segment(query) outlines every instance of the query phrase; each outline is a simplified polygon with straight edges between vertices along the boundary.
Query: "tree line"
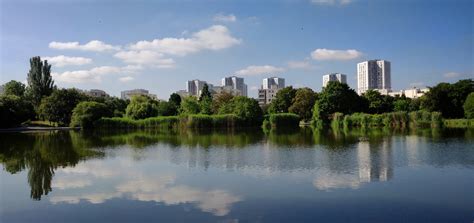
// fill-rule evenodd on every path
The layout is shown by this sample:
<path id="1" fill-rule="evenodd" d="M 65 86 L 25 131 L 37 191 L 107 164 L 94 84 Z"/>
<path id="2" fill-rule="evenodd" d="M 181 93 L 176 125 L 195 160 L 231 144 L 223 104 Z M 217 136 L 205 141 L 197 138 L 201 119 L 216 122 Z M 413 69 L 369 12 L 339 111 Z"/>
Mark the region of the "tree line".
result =
<path id="1" fill-rule="evenodd" d="M 46 60 L 42 61 L 40 57 L 32 57 L 30 61 L 30 69 L 27 75 L 28 85 L 12 80 L 4 85 L 4 92 L 0 97 L 0 127 L 15 127 L 29 120 L 47 120 L 61 126 L 74 126 L 91 127 L 93 122 L 102 117 L 123 117 L 136 120 L 152 117 L 202 114 L 207 115 L 224 115 L 231 114 L 251 122 L 262 123 L 266 114 L 291 113 L 296 114 L 305 122 L 319 122 L 326 123 L 330 121 L 335 113 L 349 114 L 357 113 L 380 114 L 397 111 L 404 111 L 408 112 L 423 110 L 431 112 L 439 111 L 444 118 L 474 118 L 474 83 L 472 79 L 461 80 L 453 84 L 447 83 L 442 83 L 430 88 L 429 92 L 419 98 L 413 99 L 402 96 L 393 97 L 381 94 L 374 90 L 370 90 L 360 96 L 346 84 L 335 82 L 331 82 L 318 93 L 309 88 L 300 88 L 296 89 L 291 86 L 279 90 L 272 102 L 268 105 L 260 107 L 257 100 L 241 96 L 235 96 L 227 92 L 221 92 L 217 94 L 211 94 L 208 85 L 204 85 L 200 97 L 182 97 L 175 93 L 171 94 L 168 101 L 158 101 L 146 96 L 136 96 L 129 100 L 124 100 L 114 97 L 92 97 L 76 89 L 60 89 L 55 86 L 51 73 L 51 66 Z"/>

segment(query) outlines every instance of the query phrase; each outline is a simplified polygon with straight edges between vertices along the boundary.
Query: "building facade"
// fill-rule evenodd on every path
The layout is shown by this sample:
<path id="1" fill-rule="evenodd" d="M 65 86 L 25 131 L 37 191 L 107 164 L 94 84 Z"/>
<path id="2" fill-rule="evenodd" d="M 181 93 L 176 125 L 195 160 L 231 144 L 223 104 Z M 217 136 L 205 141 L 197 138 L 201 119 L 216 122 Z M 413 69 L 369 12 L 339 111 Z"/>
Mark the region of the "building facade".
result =
<path id="1" fill-rule="evenodd" d="M 199 97 L 204 86 L 207 82 L 196 79 L 194 80 L 190 80 L 186 82 L 186 91 L 187 91 L 189 96 L 194 96 Z M 209 88 L 211 88 L 211 85 L 210 87 L 208 83 Z"/>
<path id="2" fill-rule="evenodd" d="M 261 88 L 258 91 L 258 102 L 260 106 L 262 106 L 270 104 L 273 100 L 279 90 L 285 87 L 285 79 L 276 77 L 270 77 L 272 78 L 267 78 L 263 79 Z"/>
<path id="3" fill-rule="evenodd" d="M 347 76 L 345 74 L 337 73 L 332 73 L 323 76 L 323 87 L 326 87 L 329 81 L 338 81 L 338 82 L 347 84 Z"/>
<path id="4" fill-rule="evenodd" d="M 369 90 L 376 90 L 384 94 L 388 94 L 391 90 L 391 62 L 384 60 L 368 60 L 370 61 L 365 61 L 357 64 L 357 81 L 358 85 L 357 92 L 358 94 L 362 94 Z"/>
<path id="5" fill-rule="evenodd" d="M 109 96 L 105 91 L 98 89 L 92 89 L 88 91 L 85 91 L 85 94 L 89 96 L 96 97 L 105 97 Z"/>
<path id="6" fill-rule="evenodd" d="M 263 80 L 261 89 L 271 89 L 273 85 L 275 85 L 280 89 L 285 87 L 285 79 L 283 78 L 273 77 L 269 77 L 271 78 L 264 78 Z"/>
<path id="7" fill-rule="evenodd" d="M 148 90 L 142 89 L 132 89 L 134 90 L 130 90 L 122 91 L 121 94 L 121 99 L 128 100 L 129 100 L 134 96 L 142 95 L 147 96 L 153 99 L 155 99 L 158 97 L 154 94 L 150 94 Z"/>
<path id="8" fill-rule="evenodd" d="M 408 98 L 412 98 L 413 99 L 418 98 L 422 96 L 430 90 L 427 88 L 422 89 L 418 88 L 414 88 L 412 89 L 402 90 L 398 91 L 390 92 L 387 94 L 393 97 L 399 96 L 400 98 L 403 94 L 404 95 Z"/>
<path id="9" fill-rule="evenodd" d="M 223 87 L 230 87 L 239 91 L 241 96 L 247 96 L 247 86 L 244 82 L 244 78 L 233 76 L 228 77 L 222 78 L 221 85 Z"/>

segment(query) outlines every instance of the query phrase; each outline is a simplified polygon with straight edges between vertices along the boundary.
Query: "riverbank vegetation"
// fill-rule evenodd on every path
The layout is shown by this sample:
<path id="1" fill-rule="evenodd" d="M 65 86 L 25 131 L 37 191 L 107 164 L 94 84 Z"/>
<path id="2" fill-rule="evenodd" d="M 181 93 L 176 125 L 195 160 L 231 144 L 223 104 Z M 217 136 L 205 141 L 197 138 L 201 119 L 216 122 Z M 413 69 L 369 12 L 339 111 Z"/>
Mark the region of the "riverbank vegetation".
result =
<path id="1" fill-rule="evenodd" d="M 10 81 L 4 85 L 4 92 L 0 97 L 0 128 L 14 127 L 38 121 L 52 122 L 59 126 L 70 126 L 88 128 L 226 128 L 258 126 L 273 128 L 295 127 L 300 123 L 311 124 L 318 126 L 349 127 L 409 127 L 472 126 L 467 119 L 474 119 L 474 83 L 472 79 L 461 80 L 455 83 L 441 83 L 433 87 L 422 97 L 413 99 L 402 96 L 393 97 L 371 90 L 359 95 L 345 83 L 331 82 L 319 92 L 315 92 L 309 88 L 300 88 L 296 89 L 291 86 L 281 89 L 269 105 L 260 107 L 256 99 L 224 93 L 211 94 L 207 85 L 204 86 L 199 97 L 182 97 L 175 93 L 171 94 L 168 100 L 156 100 L 142 95 L 135 96 L 128 100 L 124 100 L 114 97 L 93 97 L 78 89 L 60 89 L 55 86 L 51 73 L 51 65 L 37 57 L 32 57 L 30 61 L 30 70 L 27 77 L 28 85 L 15 81 Z"/>

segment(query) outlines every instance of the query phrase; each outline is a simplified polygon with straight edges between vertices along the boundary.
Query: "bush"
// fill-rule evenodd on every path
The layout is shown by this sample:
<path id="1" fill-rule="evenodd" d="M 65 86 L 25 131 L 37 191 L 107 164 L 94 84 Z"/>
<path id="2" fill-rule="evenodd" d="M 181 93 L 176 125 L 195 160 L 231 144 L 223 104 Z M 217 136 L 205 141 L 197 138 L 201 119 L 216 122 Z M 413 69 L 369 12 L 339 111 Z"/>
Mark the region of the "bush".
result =
<path id="1" fill-rule="evenodd" d="M 172 129 L 177 128 L 179 121 L 179 117 L 175 116 L 168 116 L 164 117 L 154 117 L 145 119 L 137 120 L 125 117 L 126 118 L 120 118 L 116 117 L 110 118 L 102 118 L 98 120 L 95 124 L 95 128 L 110 129 L 143 129 L 147 128 L 156 129 Z"/>
<path id="2" fill-rule="evenodd" d="M 91 128 L 94 126 L 94 122 L 98 120 L 103 117 L 108 117 L 112 115 L 106 105 L 102 103 L 94 102 L 80 102 L 74 109 L 72 114 L 70 127 L 74 127 Z"/>
<path id="3" fill-rule="evenodd" d="M 474 119 L 474 91 L 467 96 L 467 97 L 465 102 L 463 106 L 465 117 L 468 119 Z"/>
<path id="4" fill-rule="evenodd" d="M 0 127 L 3 128 L 19 126 L 22 123 L 30 119 L 33 119 L 35 115 L 33 111 L 34 111 L 33 106 L 30 102 L 26 101 L 19 97 L 14 95 L 5 95 L 0 97 Z"/>
<path id="5" fill-rule="evenodd" d="M 54 90 L 51 95 L 42 99 L 38 111 L 40 117 L 49 121 L 56 122 L 63 126 L 69 126 L 71 119 L 73 109 L 81 102 L 87 100 L 88 97 L 84 94 L 75 89 L 61 89 L 59 90 Z"/>
<path id="6" fill-rule="evenodd" d="M 158 115 L 158 108 L 157 104 L 158 102 L 146 96 L 139 95 L 141 96 L 136 96 L 132 97 L 130 104 L 127 106 L 126 111 L 126 116 L 132 119 L 143 119 L 151 117 L 154 117 Z"/>
<path id="7" fill-rule="evenodd" d="M 300 116 L 292 113 L 278 113 L 274 114 L 270 114 L 268 117 L 270 125 L 273 128 L 295 128 L 299 126 L 300 118 Z"/>

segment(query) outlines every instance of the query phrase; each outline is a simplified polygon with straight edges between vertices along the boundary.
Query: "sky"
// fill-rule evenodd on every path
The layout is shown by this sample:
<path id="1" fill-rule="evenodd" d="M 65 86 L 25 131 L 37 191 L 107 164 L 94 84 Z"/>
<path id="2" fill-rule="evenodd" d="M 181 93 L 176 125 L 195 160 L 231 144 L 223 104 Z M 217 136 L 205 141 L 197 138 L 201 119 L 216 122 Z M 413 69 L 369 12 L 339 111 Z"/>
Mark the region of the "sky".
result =
<path id="1" fill-rule="evenodd" d="M 54 81 L 60 87 L 73 87 L 81 89 L 101 89 L 112 95 L 119 96 L 122 90 L 144 88 L 164 99 L 177 90 L 185 89 L 186 80 L 199 79 L 218 85 L 223 77 L 234 75 L 244 77 L 251 97 L 256 97 L 263 78 L 275 76 L 285 78 L 287 84 L 296 87 L 309 87 L 317 91 L 321 90 L 323 74 L 336 72 L 346 74 L 350 88 L 357 88 L 356 75 L 357 63 L 371 59 L 383 59 L 392 62 L 392 89 L 397 90 L 418 87 L 432 86 L 440 82 L 454 82 L 461 79 L 474 78 L 474 1 L 468 0 L 306 0 L 256 1 L 245 0 L 235 1 L 226 0 L 180 1 L 139 1 L 51 0 L 0 0 L 0 84 L 13 80 L 25 82 L 29 66 L 29 57 L 40 56 L 51 63 Z"/>

